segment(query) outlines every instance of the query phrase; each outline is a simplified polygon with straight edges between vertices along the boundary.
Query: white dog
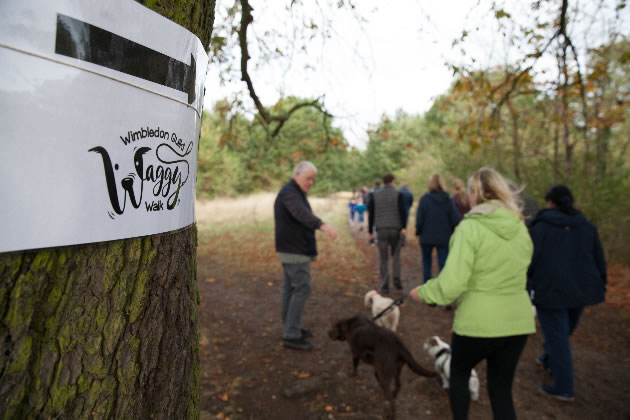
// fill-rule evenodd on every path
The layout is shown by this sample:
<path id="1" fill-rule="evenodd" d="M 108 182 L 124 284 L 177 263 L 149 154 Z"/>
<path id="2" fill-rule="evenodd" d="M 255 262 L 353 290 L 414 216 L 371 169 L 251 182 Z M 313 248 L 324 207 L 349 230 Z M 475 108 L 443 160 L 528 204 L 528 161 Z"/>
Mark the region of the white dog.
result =
<path id="1" fill-rule="evenodd" d="M 450 368 L 451 356 L 451 349 L 449 344 L 443 341 L 437 336 L 433 336 L 424 343 L 423 347 L 435 360 L 435 369 L 440 373 L 443 389 L 448 389 L 449 387 Z M 476 372 L 473 368 L 469 381 L 469 389 L 472 400 L 478 400 L 479 396 L 479 380 Z"/>
<path id="2" fill-rule="evenodd" d="M 366 308 L 371 308 L 372 316 L 376 316 L 384 310 L 394 302 L 391 298 L 381 296 L 376 290 L 372 290 L 367 292 L 364 298 L 364 304 Z M 399 323 L 400 311 L 398 306 L 394 306 L 374 322 L 378 325 L 387 328 L 395 332 Z"/>

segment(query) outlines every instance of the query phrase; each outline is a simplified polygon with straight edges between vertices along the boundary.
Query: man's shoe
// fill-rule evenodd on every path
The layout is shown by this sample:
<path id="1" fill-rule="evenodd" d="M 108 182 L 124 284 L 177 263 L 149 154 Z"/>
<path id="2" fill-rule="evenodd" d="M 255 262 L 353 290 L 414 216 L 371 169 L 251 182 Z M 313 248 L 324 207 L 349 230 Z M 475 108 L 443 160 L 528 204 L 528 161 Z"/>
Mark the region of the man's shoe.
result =
<path id="1" fill-rule="evenodd" d="M 400 280 L 394 280 L 394 285 L 396 289 L 400 290 L 404 289 L 403 288 L 402 284 Z"/>
<path id="2" fill-rule="evenodd" d="M 301 338 L 297 339 L 283 339 L 283 343 L 284 347 L 290 348 L 295 350 L 306 351 L 312 350 L 313 346 L 312 343 L 311 343 L 307 341 L 303 339 L 305 338 Z"/>
<path id="3" fill-rule="evenodd" d="M 301 335 L 302 339 L 305 339 L 313 337 L 313 335 L 312 330 L 308 329 L 303 329 L 302 327 L 301 331 Z"/>
<path id="4" fill-rule="evenodd" d="M 551 397 L 561 401 L 570 402 L 574 401 L 575 397 L 573 395 L 562 393 L 560 393 L 553 391 L 551 386 L 546 384 L 542 384 L 539 389 L 541 392 Z"/>

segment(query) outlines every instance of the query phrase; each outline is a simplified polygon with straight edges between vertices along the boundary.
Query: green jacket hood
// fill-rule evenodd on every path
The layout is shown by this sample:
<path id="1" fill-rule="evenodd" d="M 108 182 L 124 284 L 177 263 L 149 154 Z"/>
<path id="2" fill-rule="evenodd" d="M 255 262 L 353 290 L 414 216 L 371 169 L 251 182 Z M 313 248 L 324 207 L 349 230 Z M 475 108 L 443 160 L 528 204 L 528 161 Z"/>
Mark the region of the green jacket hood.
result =
<path id="1" fill-rule="evenodd" d="M 514 238 L 518 233 L 522 222 L 518 216 L 512 211 L 506 208 L 497 200 L 493 200 L 473 207 L 464 217 L 468 219 L 473 219 L 481 224 L 489 230 L 500 237 L 507 240 Z"/>

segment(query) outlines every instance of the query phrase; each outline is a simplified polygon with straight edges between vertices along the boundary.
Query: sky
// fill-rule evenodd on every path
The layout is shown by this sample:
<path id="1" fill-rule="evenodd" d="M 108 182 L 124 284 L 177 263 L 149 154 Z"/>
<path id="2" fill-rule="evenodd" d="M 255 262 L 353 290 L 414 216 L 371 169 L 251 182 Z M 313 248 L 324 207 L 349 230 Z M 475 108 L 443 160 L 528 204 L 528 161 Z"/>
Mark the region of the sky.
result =
<path id="1" fill-rule="evenodd" d="M 306 57 L 294 59 L 291 72 L 280 66 L 266 65 L 250 72 L 262 102 L 268 106 L 273 104 L 284 94 L 312 98 L 324 96 L 327 109 L 335 116 L 333 124 L 342 129 L 350 145 L 363 149 L 367 143 L 366 129 L 377 124 L 383 115 L 394 116 L 398 109 L 410 114 L 421 114 L 428 110 L 437 96 L 446 92 L 453 79 L 453 73 L 445 65 L 445 61 L 457 61 L 463 59 L 461 49 L 452 47 L 453 40 L 461 35 L 463 29 L 480 28 L 475 34 L 476 42 L 468 43 L 466 51 L 468 56 L 474 55 L 481 62 L 497 62 L 499 56 L 493 43 L 497 38 L 493 20 L 487 17 L 490 1 L 478 0 L 439 1 L 429 0 L 397 0 L 393 2 L 375 2 L 363 0 L 354 2 L 368 21 L 362 25 L 347 14 L 337 14 L 332 21 L 333 37 L 324 44 L 315 42 L 310 46 Z M 286 30 L 286 18 L 281 9 L 272 10 L 270 4 L 283 5 L 284 1 L 267 2 L 251 0 L 257 32 L 263 33 L 263 23 L 279 31 Z M 220 86 L 217 66 L 211 65 L 207 74 L 205 105 L 207 110 L 218 100 L 239 91 L 246 91 L 243 82 Z M 302 71 L 301 66 L 309 63 L 315 66 L 315 72 Z M 505 1 L 514 10 L 523 2 Z M 250 65 L 255 62 L 255 49 Z"/>

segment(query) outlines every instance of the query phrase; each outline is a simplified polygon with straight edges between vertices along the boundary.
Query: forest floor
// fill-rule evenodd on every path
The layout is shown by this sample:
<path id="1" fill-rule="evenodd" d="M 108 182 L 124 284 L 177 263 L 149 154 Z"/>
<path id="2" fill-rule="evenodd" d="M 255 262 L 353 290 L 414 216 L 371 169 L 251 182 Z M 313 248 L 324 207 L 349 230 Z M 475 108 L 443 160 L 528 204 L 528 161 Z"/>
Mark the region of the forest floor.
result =
<path id="1" fill-rule="evenodd" d="M 197 271 L 200 296 L 201 348 L 200 402 L 202 419 L 267 419 L 271 420 L 386 419 L 389 411 L 370 365 L 361 364 L 356 378 L 350 377 L 351 357 L 347 343 L 330 340 L 326 332 L 334 322 L 358 314 L 370 315 L 363 303 L 363 295 L 378 283 L 378 249 L 368 245 L 367 234 L 349 226 L 345 218 L 347 200 L 337 199 L 315 208 L 315 213 L 336 227 L 340 235 L 335 242 L 318 233 L 319 260 L 312 264 L 313 293 L 306 307 L 302 326 L 313 330 L 314 351 L 302 352 L 283 348 L 281 338 L 280 303 L 282 271 L 274 251 L 272 220 L 256 216 L 252 220 L 238 216 L 239 223 L 222 221 L 214 224 L 198 212 L 199 243 L 197 261 Z M 534 361 L 543 346 L 540 329 L 530 337 L 519 363 L 513 388 L 518 419 L 630 419 L 630 405 L 627 401 L 630 384 L 630 267 L 613 264 L 609 269 L 609 283 L 606 303 L 587 308 L 571 341 L 575 366 L 576 398 L 572 403 L 561 402 L 539 393 L 539 384 L 550 379 Z M 421 346 L 428 337 L 437 335 L 450 342 L 453 311 L 410 302 L 402 305 L 398 334 L 420 364 L 431 369 L 434 362 Z M 402 388 L 396 400 L 398 419 L 450 419 L 448 396 L 437 379 L 417 376 L 406 366 L 401 375 Z M 404 291 L 422 283 L 422 270 L 419 246 L 411 228 L 401 258 Z M 481 399 L 471 402 L 469 419 L 492 419 L 486 387 L 485 361 L 476 367 L 481 383 Z"/>

